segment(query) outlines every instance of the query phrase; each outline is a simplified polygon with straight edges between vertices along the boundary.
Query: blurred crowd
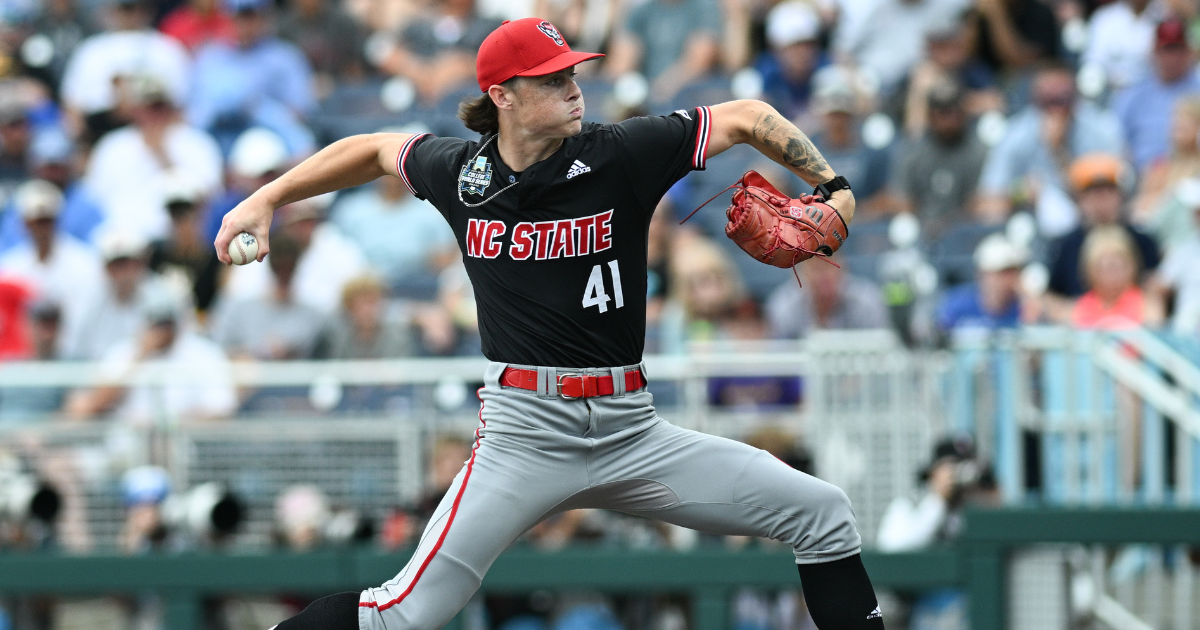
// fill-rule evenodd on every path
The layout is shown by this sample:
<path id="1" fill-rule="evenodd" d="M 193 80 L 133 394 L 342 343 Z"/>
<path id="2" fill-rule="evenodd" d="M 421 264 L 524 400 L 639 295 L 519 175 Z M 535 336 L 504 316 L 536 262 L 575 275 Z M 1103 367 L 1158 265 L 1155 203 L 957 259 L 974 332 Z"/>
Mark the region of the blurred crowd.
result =
<path id="1" fill-rule="evenodd" d="M 217 264 L 211 243 L 223 215 L 257 189 L 327 143 L 352 133 L 398 130 L 470 135 L 453 116 L 459 100 L 473 92 L 474 55 L 481 41 L 501 20 L 537 15 L 554 21 L 573 46 L 609 55 L 578 67 L 591 120 L 609 121 L 740 98 L 765 99 L 807 131 L 836 171 L 851 180 L 860 205 L 850 239 L 833 264 L 802 263 L 798 278 L 748 259 L 723 237 L 722 210 L 711 206 L 680 227 L 676 221 L 751 167 L 791 195 L 807 192 L 801 180 L 742 146 L 678 183 L 658 206 L 651 231 L 647 352 L 674 353 L 711 340 L 797 338 L 821 329 L 893 328 L 910 345 L 939 345 L 963 330 L 992 330 L 1046 321 L 1096 329 L 1164 325 L 1183 335 L 1200 335 L 1200 85 L 1195 54 L 1200 12 L 1187 0 L 460 0 L 6 0 L 0 3 L 0 358 L 97 361 L 114 380 L 146 365 L 200 365 L 223 375 L 232 361 L 382 358 L 479 354 L 474 302 L 453 234 L 434 208 L 412 196 L 396 178 L 289 205 L 278 213 L 266 263 L 230 269 Z M 0 418 L 51 413 L 82 419 L 113 413 L 134 418 L 152 413 L 148 392 L 115 387 L 77 391 L 7 392 L 0 401 Z M 228 417 L 249 397 L 216 377 L 209 386 L 168 392 L 167 412 L 180 417 Z"/>

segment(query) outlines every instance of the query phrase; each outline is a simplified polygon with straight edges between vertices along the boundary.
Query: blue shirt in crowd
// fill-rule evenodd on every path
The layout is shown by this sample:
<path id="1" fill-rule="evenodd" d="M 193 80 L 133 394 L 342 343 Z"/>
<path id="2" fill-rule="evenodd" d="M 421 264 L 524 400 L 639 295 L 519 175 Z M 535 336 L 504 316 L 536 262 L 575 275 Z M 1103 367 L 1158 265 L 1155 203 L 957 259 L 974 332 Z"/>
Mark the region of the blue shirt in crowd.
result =
<path id="1" fill-rule="evenodd" d="M 316 142 L 299 117 L 315 108 L 315 97 L 312 90 L 312 73 L 308 61 L 295 45 L 276 38 L 266 38 L 245 49 L 220 42 L 207 45 L 198 52 L 193 69 L 193 91 L 187 107 L 187 116 L 190 123 L 200 128 L 216 132 L 226 153 L 231 140 L 220 137 L 220 130 L 230 129 L 233 135 L 250 126 L 263 126 L 279 134 L 293 155 L 313 150 Z"/>
<path id="2" fill-rule="evenodd" d="M 1155 161 L 1167 156 L 1170 150 L 1172 118 L 1176 104 L 1184 96 L 1200 94 L 1200 74 L 1194 71 L 1178 82 L 1167 84 L 1154 74 L 1116 94 L 1113 99 L 1113 108 L 1123 127 L 1134 163 L 1139 172 Z"/>
<path id="3" fill-rule="evenodd" d="M 90 243 L 94 229 L 105 219 L 104 209 L 88 193 L 85 187 L 78 182 L 68 186 L 64 196 L 64 204 L 57 221 L 58 229 L 86 243 Z M 29 239 L 28 233 L 20 213 L 11 200 L 3 210 L 0 219 L 0 252 L 4 252 Z"/>
<path id="4" fill-rule="evenodd" d="M 394 285 L 414 276 L 433 273 L 427 265 L 429 256 L 437 250 L 456 248 L 454 234 L 446 220 L 431 204 L 406 194 L 403 199 L 393 202 L 383 198 L 372 186 L 345 196 L 333 209 L 330 219 L 342 232 L 360 246 L 372 267 Z"/>
<path id="5" fill-rule="evenodd" d="M 1028 107 L 1011 117 L 1006 135 L 992 150 L 984 165 L 980 181 L 980 194 L 1007 195 L 1012 184 L 1031 174 L 1041 178 L 1041 184 L 1067 190 L 1057 161 L 1043 139 L 1043 113 L 1035 107 Z M 1073 122 L 1067 140 L 1070 159 L 1092 152 L 1102 152 L 1120 155 L 1123 151 L 1123 134 L 1120 122 L 1113 113 L 1086 102 L 1080 102 L 1075 106 Z"/>
<path id="6" fill-rule="evenodd" d="M 937 317 L 938 326 L 943 330 L 968 327 L 988 329 L 1013 328 L 1019 324 L 1019 302 L 1014 300 L 1009 308 L 998 314 L 987 313 L 982 306 L 978 283 L 969 283 L 951 289 L 946 292 L 938 308 Z"/>

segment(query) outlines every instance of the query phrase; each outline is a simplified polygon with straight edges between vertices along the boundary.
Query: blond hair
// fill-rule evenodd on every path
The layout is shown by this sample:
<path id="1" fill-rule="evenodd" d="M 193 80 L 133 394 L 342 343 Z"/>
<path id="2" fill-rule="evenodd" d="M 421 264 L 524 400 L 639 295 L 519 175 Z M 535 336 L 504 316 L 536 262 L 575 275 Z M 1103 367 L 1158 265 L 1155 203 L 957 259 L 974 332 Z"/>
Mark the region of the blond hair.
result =
<path id="1" fill-rule="evenodd" d="M 729 291 L 727 307 L 731 307 L 743 299 L 745 291 L 739 272 L 734 262 L 721 247 L 709 239 L 698 235 L 679 238 L 674 244 L 670 264 L 672 299 L 684 307 L 690 317 L 694 315 L 688 294 L 691 279 L 702 272 L 712 272 L 725 283 Z"/>
<path id="2" fill-rule="evenodd" d="M 342 292 L 342 305 L 343 309 L 349 309 L 351 303 L 361 297 L 366 295 L 373 294 L 386 296 L 388 289 L 386 285 L 377 277 L 372 275 L 363 275 L 355 278 L 347 282 L 344 286 Z"/>
<path id="3" fill-rule="evenodd" d="M 1116 254 L 1124 256 L 1130 263 L 1135 272 L 1135 277 L 1141 266 L 1140 256 L 1131 237 L 1125 228 L 1115 225 L 1105 225 L 1092 228 L 1088 233 L 1082 246 L 1080 258 L 1080 266 L 1081 274 L 1089 286 L 1095 285 L 1090 271 L 1101 257 L 1110 254 Z"/>

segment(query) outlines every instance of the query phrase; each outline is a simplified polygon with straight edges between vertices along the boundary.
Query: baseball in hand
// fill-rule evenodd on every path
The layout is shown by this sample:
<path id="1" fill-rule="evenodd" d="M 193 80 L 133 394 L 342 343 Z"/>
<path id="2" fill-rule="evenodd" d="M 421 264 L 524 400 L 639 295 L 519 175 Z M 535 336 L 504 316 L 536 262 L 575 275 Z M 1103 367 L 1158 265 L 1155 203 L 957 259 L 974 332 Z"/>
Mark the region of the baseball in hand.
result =
<path id="1" fill-rule="evenodd" d="M 257 239 L 252 235 L 246 232 L 241 232 L 229 243 L 228 252 L 234 265 L 244 265 L 256 260 L 258 253 L 258 246 Z"/>

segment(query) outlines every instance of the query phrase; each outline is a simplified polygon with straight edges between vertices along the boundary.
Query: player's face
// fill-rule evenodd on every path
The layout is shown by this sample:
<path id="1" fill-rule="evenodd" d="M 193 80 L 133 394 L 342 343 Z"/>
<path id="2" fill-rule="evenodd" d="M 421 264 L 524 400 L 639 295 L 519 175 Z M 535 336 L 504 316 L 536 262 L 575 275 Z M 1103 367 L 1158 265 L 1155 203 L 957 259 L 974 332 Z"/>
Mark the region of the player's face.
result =
<path id="1" fill-rule="evenodd" d="M 565 138 L 579 134 L 584 113 L 584 99 L 580 89 L 574 80 L 574 68 L 569 68 L 552 74 L 524 78 L 516 83 L 513 93 L 513 109 L 520 127 L 530 134 L 542 136 Z"/>

